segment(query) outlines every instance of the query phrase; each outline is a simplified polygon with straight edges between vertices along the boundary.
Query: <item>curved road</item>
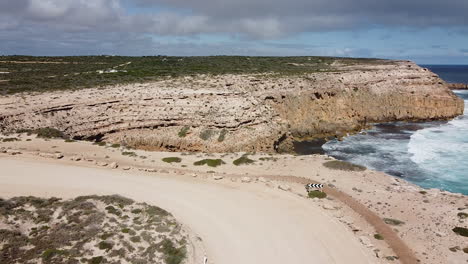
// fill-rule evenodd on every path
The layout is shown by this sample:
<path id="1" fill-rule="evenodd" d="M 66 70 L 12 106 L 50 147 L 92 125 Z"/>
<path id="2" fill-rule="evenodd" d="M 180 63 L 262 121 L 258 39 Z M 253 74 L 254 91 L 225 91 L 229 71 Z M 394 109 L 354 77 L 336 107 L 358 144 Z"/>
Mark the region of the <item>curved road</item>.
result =
<path id="1" fill-rule="evenodd" d="M 95 194 L 119 194 L 140 201 L 144 201 L 161 207 L 167 210 L 201 237 L 210 259 L 209 263 L 223 264 L 296 263 L 372 263 L 373 258 L 360 244 L 351 232 L 334 219 L 326 215 L 313 203 L 288 192 L 284 192 L 254 185 L 248 185 L 241 189 L 194 179 L 182 177 L 150 176 L 113 170 L 79 167 L 43 162 L 4 158 L 0 158 L 0 196 L 7 197 L 22 195 L 51 196 L 70 198 L 80 195 Z"/>

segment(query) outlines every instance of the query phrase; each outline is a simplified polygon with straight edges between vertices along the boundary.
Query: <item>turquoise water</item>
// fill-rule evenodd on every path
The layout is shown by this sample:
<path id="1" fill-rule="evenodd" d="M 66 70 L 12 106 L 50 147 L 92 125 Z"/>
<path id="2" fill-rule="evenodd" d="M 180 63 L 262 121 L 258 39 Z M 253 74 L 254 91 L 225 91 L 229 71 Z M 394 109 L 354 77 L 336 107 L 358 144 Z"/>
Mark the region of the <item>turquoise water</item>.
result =
<path id="1" fill-rule="evenodd" d="M 348 137 L 341 141 L 334 140 L 326 143 L 322 147 L 326 154 L 376 170 L 380 170 L 394 176 L 403 178 L 425 188 L 437 188 L 468 195 L 468 91 L 455 91 L 456 94 L 465 100 L 465 114 L 447 122 L 407 123 L 400 122 L 376 125 L 371 129 L 359 134 Z M 426 66 L 449 82 L 468 82 L 468 66 L 454 66 L 454 71 L 450 73 L 450 66 L 440 66 L 445 73 L 436 72 L 439 69 Z"/>

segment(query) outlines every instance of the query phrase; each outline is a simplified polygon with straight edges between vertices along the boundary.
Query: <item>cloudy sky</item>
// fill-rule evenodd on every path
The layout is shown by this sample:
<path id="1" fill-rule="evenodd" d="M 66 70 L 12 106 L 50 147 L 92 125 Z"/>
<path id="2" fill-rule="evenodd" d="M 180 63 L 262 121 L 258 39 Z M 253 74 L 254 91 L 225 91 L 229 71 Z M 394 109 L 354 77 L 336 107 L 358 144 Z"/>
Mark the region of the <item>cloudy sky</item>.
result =
<path id="1" fill-rule="evenodd" d="M 415 60 L 419 63 L 454 64 L 468 64 L 468 0 L 0 0 L 0 54 L 55 55 L 83 55 L 106 54 L 131 55 L 299 55 L 377 57 Z"/>

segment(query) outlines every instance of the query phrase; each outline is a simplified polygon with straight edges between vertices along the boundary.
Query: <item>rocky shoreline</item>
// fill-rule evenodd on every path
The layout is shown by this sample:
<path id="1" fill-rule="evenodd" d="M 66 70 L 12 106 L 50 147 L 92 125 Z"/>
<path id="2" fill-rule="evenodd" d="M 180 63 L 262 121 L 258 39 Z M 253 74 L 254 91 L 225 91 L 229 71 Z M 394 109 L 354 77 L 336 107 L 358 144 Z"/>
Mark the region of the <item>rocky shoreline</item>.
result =
<path id="1" fill-rule="evenodd" d="M 435 74 L 409 61 L 383 61 L 376 63 L 345 64 L 336 59 L 327 71 L 319 71 L 293 76 L 280 76 L 272 74 L 226 75 L 201 75 L 180 77 L 149 83 L 118 85 L 110 87 L 72 91 L 62 91 L 39 94 L 18 94 L 0 97 L 0 131 L 4 133 L 33 130 L 48 127 L 56 129 L 71 138 L 104 141 L 141 149 L 163 151 L 237 152 L 292 152 L 294 141 L 308 139 L 341 137 L 360 130 L 371 123 L 398 121 L 444 120 L 463 114 L 463 101 L 451 92 L 444 81 Z M 300 68 L 308 65 L 295 65 Z"/>

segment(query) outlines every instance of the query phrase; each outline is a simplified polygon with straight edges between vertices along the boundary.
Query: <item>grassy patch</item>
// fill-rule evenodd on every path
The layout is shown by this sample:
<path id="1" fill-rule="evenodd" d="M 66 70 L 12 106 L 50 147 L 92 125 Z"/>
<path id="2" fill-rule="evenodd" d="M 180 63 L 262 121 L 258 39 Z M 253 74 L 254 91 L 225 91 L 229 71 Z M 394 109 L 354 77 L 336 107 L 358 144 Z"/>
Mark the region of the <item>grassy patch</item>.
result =
<path id="1" fill-rule="evenodd" d="M 168 163 L 179 163 L 183 160 L 181 158 L 177 157 L 165 157 L 167 158 L 163 158 L 162 161 Z"/>
<path id="2" fill-rule="evenodd" d="M 218 142 L 222 142 L 224 141 L 226 136 L 228 132 L 226 129 L 222 129 L 218 137 Z"/>
<path id="3" fill-rule="evenodd" d="M 406 223 L 400 220 L 389 218 L 383 218 L 383 220 L 386 224 L 390 225 L 399 226 L 404 224 Z"/>
<path id="4" fill-rule="evenodd" d="M 322 199 L 327 197 L 327 194 L 324 192 L 319 191 L 317 190 L 313 190 L 315 191 L 310 191 L 308 194 L 309 198 L 317 198 Z"/>
<path id="5" fill-rule="evenodd" d="M 348 162 L 336 160 L 331 160 L 333 161 L 328 161 L 323 164 L 325 167 L 336 170 L 353 171 L 362 171 L 366 170 L 366 167 Z"/>
<path id="6" fill-rule="evenodd" d="M 250 159 L 247 155 L 243 155 L 243 156 L 233 161 L 233 164 L 237 166 L 242 165 L 246 165 L 255 163 L 255 160 Z"/>
<path id="7" fill-rule="evenodd" d="M 384 240 L 383 236 L 380 234 L 374 234 L 374 238 L 378 240 Z"/>
<path id="8" fill-rule="evenodd" d="M 272 73 L 276 76 L 294 76 L 326 71 L 328 72 L 341 71 L 333 66 L 333 62 L 346 65 L 371 64 L 391 64 L 391 61 L 372 59 L 336 58 L 326 57 L 243 57 L 239 56 L 181 57 L 157 56 L 132 57 L 114 56 L 89 56 L 55 57 L 7 56 L 0 56 L 0 61 L 7 61 L 0 66 L 7 69 L 9 82 L 0 82 L 0 93 L 37 92 L 60 90 L 78 89 L 128 83 L 150 82 L 167 78 L 198 75 L 203 74 L 211 75 L 232 74 L 253 74 Z M 108 74 L 100 74 L 96 71 L 113 68 L 120 65 L 124 65 L 117 68 L 120 72 Z M 51 63 L 33 63 L 46 61 Z"/>
<path id="9" fill-rule="evenodd" d="M 115 143 L 110 146 L 112 148 L 119 148 L 122 146 L 119 144 Z"/>
<path id="10" fill-rule="evenodd" d="M 223 160 L 219 159 L 205 159 L 198 161 L 194 162 L 194 165 L 197 166 L 207 165 L 211 167 L 216 167 L 226 163 Z"/>
<path id="11" fill-rule="evenodd" d="M 463 227 L 456 227 L 452 229 L 452 231 L 461 236 L 468 237 L 468 229 Z"/>
<path id="12" fill-rule="evenodd" d="M 75 140 L 71 139 L 65 139 L 64 142 L 69 143 L 77 142 Z"/>
<path id="13" fill-rule="evenodd" d="M 186 126 L 185 126 L 178 132 L 178 136 L 182 138 L 185 137 L 186 137 L 187 134 L 190 129 L 190 127 Z"/>
<path id="14" fill-rule="evenodd" d="M 102 256 L 97 256 L 99 257 L 94 257 L 89 260 L 89 264 L 98 264 L 103 263 L 104 259 L 104 257 Z"/>
<path id="15" fill-rule="evenodd" d="M 100 141 L 98 142 L 94 142 L 93 145 L 101 146 L 105 146 L 108 144 L 106 142 Z"/>
<path id="16" fill-rule="evenodd" d="M 167 264 L 178 264 L 182 263 L 186 256 L 186 251 L 184 247 L 176 248 L 171 240 L 166 239 L 162 241 L 161 248 L 162 252 L 164 255 L 164 259 L 166 263 Z"/>

